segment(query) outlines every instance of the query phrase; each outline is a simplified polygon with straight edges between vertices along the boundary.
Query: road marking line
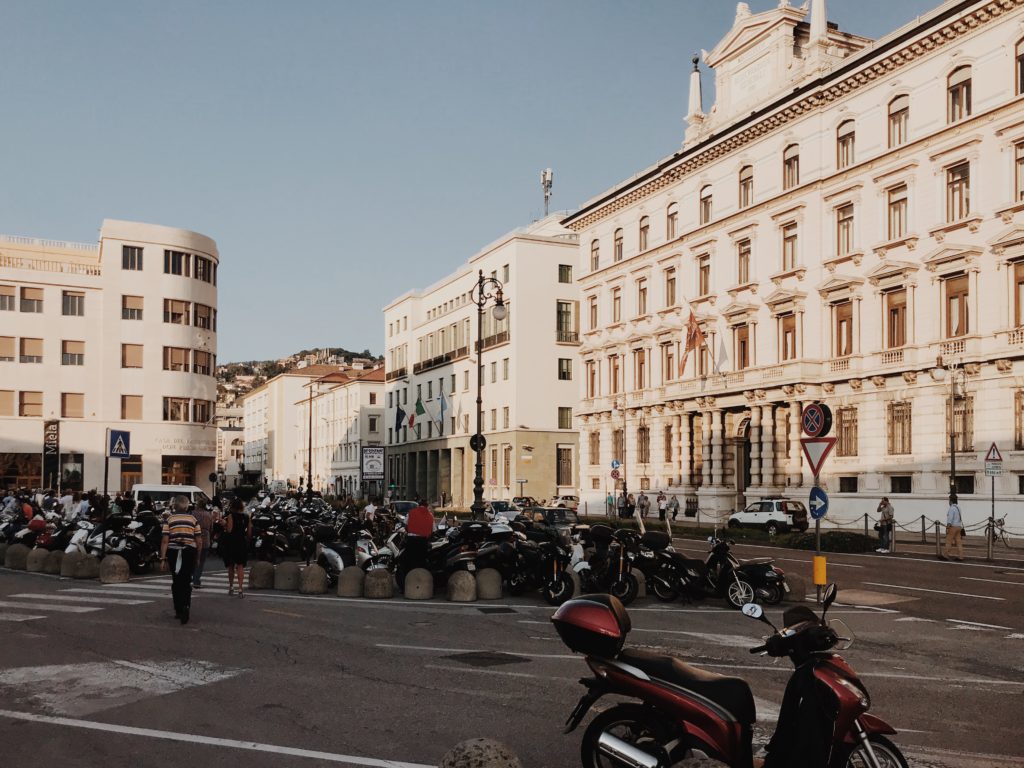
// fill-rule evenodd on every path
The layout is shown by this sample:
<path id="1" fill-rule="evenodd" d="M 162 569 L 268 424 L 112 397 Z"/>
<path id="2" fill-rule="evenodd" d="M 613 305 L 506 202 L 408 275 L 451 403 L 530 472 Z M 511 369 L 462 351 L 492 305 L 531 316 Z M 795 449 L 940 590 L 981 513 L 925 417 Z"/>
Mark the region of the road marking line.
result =
<path id="1" fill-rule="evenodd" d="M 481 649 L 472 649 L 407 645 L 397 644 L 389 644 L 377 643 L 376 647 L 381 648 L 424 651 L 430 652 L 459 653 L 479 653 Z M 584 657 L 574 654 L 546 654 L 528 653 L 513 651 L 498 651 L 491 649 L 491 652 L 499 653 L 526 658 L 567 659 L 581 659 Z"/>
<path id="2" fill-rule="evenodd" d="M 156 598 L 161 597 L 154 593 L 124 590 L 100 588 L 101 587 L 93 587 L 91 588 L 72 588 L 60 590 L 61 593 L 72 593 L 98 595 L 109 595 L 122 596 L 136 598 Z M 145 600 L 142 602 L 153 602 L 153 600 Z"/>
<path id="3" fill-rule="evenodd" d="M 895 621 L 900 622 L 921 622 L 934 623 L 935 620 L 925 618 L 917 617 L 904 617 L 902 618 L 895 619 Z"/>
<path id="4" fill-rule="evenodd" d="M 774 558 L 782 562 L 789 562 L 800 563 L 808 565 L 812 565 L 812 561 L 798 559 L 786 558 L 779 558 Z M 829 567 L 839 567 L 860 568 L 865 567 L 861 565 L 829 562 Z"/>
<path id="5" fill-rule="evenodd" d="M 27 604 L 23 602 L 17 602 L 4 600 L 0 600 L 0 607 L 7 608 L 17 608 L 48 611 L 75 613 L 84 613 L 103 610 L 101 607 L 93 606 L 76 606 L 53 604 L 49 604 L 41 605 L 37 603 Z"/>
<path id="6" fill-rule="evenodd" d="M 1005 601 L 1005 598 L 990 596 L 931 589 L 884 583 L 862 582 L 867 585 L 901 589 L 954 596 L 971 597 L 979 599 L 985 599 L 997 601 Z"/>
<path id="7" fill-rule="evenodd" d="M 445 671 L 450 672 L 471 672 L 481 674 L 486 674 L 520 678 L 537 678 L 542 676 L 527 673 L 488 669 L 484 669 L 466 666 L 448 665 L 426 664 L 425 668 Z M 576 678 L 553 678 L 549 676 L 544 676 L 545 680 L 557 679 L 576 683 Z"/>
<path id="8" fill-rule="evenodd" d="M 146 604 L 152 602 L 151 600 L 140 600 L 100 597 L 86 597 L 69 595 L 65 595 L 61 592 L 44 594 L 40 593 L 21 593 L 8 596 L 14 598 L 49 599 L 68 602 L 99 603 L 112 606 L 117 605 L 137 605 Z"/>
<path id="9" fill-rule="evenodd" d="M 761 644 L 761 640 L 740 635 L 733 635 L 718 633 L 707 633 L 678 630 L 657 629 L 633 627 L 632 632 L 638 632 L 655 633 L 661 635 L 681 635 L 710 641 L 712 643 L 732 647 L 750 648 Z M 549 622 L 530 620 L 523 620 L 518 623 L 538 624 L 549 625 Z"/>
<path id="10" fill-rule="evenodd" d="M 271 609 L 261 609 L 262 612 L 267 613 L 291 617 L 300 618 L 306 618 L 306 616 L 302 614 L 293 613 L 291 612 L 279 611 Z"/>
<path id="11" fill-rule="evenodd" d="M 1008 581 L 970 577 L 961 576 L 960 578 L 964 580 L 968 580 L 1009 585 L 1024 586 L 1024 582 L 1014 581 Z"/>
<path id="12" fill-rule="evenodd" d="M 243 741 L 107 723 L 5 710 L 0 710 L 0 717 L 31 722 L 36 722 L 151 738 L 291 756 L 311 758 L 327 762 L 363 766 L 371 768 L 434 768 L 426 765 L 366 757 L 351 756 L 248 741 Z"/>
<path id="13" fill-rule="evenodd" d="M 0 613 L 0 621 L 20 622 L 45 618 L 45 616 L 41 616 L 15 613 Z"/>
<path id="14" fill-rule="evenodd" d="M 163 585 L 155 584 L 140 584 L 130 582 L 124 583 L 106 585 L 102 585 L 101 589 L 126 589 L 139 590 L 140 592 L 157 591 L 164 591 L 169 590 L 170 586 L 169 582 Z"/>
<path id="15" fill-rule="evenodd" d="M 946 619 L 945 621 L 958 624 L 969 625 L 979 627 L 1002 630 L 1013 631 L 1014 628 L 998 625 L 989 624 L 978 622 L 969 621 L 954 619 Z"/>

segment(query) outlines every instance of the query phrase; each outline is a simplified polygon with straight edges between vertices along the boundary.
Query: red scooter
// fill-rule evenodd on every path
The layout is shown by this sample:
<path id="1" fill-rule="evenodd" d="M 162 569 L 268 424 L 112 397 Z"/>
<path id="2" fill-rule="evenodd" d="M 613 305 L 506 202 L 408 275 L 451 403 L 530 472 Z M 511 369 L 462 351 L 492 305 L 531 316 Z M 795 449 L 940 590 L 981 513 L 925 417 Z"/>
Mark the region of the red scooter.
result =
<path id="1" fill-rule="evenodd" d="M 566 734 L 576 729 L 592 706 L 606 694 L 630 697 L 642 702 L 617 704 L 595 717 L 584 733 L 581 752 L 583 767 L 668 768 L 687 758 L 705 756 L 735 768 L 751 768 L 762 763 L 753 759 L 752 733 L 756 717 L 754 699 L 747 681 L 692 667 L 676 657 L 622 648 L 632 623 L 620 602 L 610 595 L 589 595 L 566 602 L 551 618 L 565 645 L 584 656 L 595 677 L 580 680 L 588 689 L 567 720 Z M 896 730 L 869 712 L 871 698 L 854 670 L 838 655 L 830 652 L 842 639 L 824 617 L 837 595 L 834 583 L 825 592 L 822 618 L 802 604 L 784 612 L 785 628 L 776 631 L 755 603 L 744 606 L 744 613 L 772 626 L 773 634 L 750 652 L 790 658 L 796 667 L 785 692 L 776 731 L 766 748 L 765 768 L 907 768 L 908 764 L 896 745 L 886 737 Z"/>

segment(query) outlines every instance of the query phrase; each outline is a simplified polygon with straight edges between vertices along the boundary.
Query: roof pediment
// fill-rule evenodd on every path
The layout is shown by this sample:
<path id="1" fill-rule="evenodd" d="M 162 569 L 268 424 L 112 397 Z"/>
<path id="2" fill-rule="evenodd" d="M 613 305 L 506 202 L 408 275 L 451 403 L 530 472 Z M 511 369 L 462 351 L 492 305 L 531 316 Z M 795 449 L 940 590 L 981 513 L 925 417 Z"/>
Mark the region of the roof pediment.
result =
<path id="1" fill-rule="evenodd" d="M 898 276 L 903 276 L 920 268 L 919 265 L 912 262 L 893 260 L 887 260 L 882 262 L 867 274 L 867 278 L 872 285 L 876 285 L 879 281 Z"/>
<path id="2" fill-rule="evenodd" d="M 862 285 L 865 281 L 864 277 L 856 275 L 852 275 L 836 274 L 830 279 L 817 287 L 820 296 L 829 300 L 839 300 L 849 297 L 853 292 L 856 287 Z"/>
<path id="3" fill-rule="evenodd" d="M 1024 228 L 1020 227 L 1014 227 L 1002 233 L 988 242 L 988 244 L 997 255 L 1002 256 L 1009 249 L 1013 249 L 1014 253 L 1011 255 L 1021 255 L 1016 252 L 1024 248 Z"/>
<path id="4" fill-rule="evenodd" d="M 704 52 L 703 59 L 708 66 L 716 68 L 741 54 L 764 39 L 781 23 L 789 22 L 791 26 L 803 20 L 807 12 L 790 6 L 780 7 L 752 15 L 746 3 L 739 3 L 733 26 L 723 39 L 709 52 Z"/>
<path id="5" fill-rule="evenodd" d="M 721 315 L 726 318 L 730 322 L 736 322 L 756 313 L 757 309 L 756 305 L 750 303 L 740 302 L 732 302 L 721 311 Z"/>
<path id="6" fill-rule="evenodd" d="M 808 295 L 804 292 L 785 289 L 777 289 L 762 300 L 767 306 L 772 307 L 789 302 L 797 302 L 803 300 Z"/>
<path id="7" fill-rule="evenodd" d="M 927 270 L 934 271 L 942 266 L 965 265 L 973 260 L 982 253 L 982 248 L 972 245 L 949 243 L 927 255 L 922 261 Z"/>

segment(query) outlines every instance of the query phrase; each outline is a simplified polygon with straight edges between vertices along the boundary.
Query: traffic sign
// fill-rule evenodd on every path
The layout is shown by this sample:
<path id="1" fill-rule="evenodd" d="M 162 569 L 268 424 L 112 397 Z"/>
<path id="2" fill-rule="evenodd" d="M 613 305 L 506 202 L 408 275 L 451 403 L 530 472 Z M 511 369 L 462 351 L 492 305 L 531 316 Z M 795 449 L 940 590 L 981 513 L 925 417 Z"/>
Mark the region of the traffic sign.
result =
<path id="1" fill-rule="evenodd" d="M 526 484 L 528 483 L 528 479 L 517 479 L 514 481 L 518 484 Z"/>
<path id="2" fill-rule="evenodd" d="M 820 473 L 821 468 L 833 449 L 837 439 L 834 437 L 809 437 L 807 438 L 801 438 L 801 443 L 804 454 L 813 475 L 817 477 Z"/>
<path id="3" fill-rule="evenodd" d="M 1002 462 L 1003 458 L 996 444 L 993 441 L 985 457 L 985 462 Z"/>
<path id="4" fill-rule="evenodd" d="M 1002 461 L 985 461 L 985 475 L 994 477 L 1002 474 Z"/>
<path id="5" fill-rule="evenodd" d="M 803 408 L 801 421 L 803 430 L 810 438 L 824 437 L 830 432 L 832 424 L 832 414 L 830 408 L 824 404 L 812 403 Z"/>
<path id="6" fill-rule="evenodd" d="M 611 467 L 614 471 L 615 470 L 619 469 L 621 466 L 621 462 L 617 459 L 613 459 L 611 463 Z"/>
<path id="7" fill-rule="evenodd" d="M 611 471 L 611 475 L 612 479 L 618 480 L 620 477 L 620 473 L 618 469 L 614 469 Z"/>
<path id="8" fill-rule="evenodd" d="M 819 520 L 825 517 L 828 511 L 829 503 L 828 497 L 825 491 L 818 486 L 814 486 L 810 492 L 809 505 L 810 514 L 813 519 Z"/>
<path id="9" fill-rule="evenodd" d="M 111 458 L 128 458 L 130 455 L 130 432 L 128 431 L 110 429 L 108 432 L 108 446 L 107 456 Z"/>

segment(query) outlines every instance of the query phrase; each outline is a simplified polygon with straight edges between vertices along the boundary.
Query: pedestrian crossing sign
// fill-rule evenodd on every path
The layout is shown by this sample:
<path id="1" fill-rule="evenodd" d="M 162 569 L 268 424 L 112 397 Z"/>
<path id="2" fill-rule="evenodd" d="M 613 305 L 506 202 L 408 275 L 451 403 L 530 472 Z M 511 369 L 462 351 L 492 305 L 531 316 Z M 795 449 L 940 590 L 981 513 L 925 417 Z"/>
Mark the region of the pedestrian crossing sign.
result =
<path id="1" fill-rule="evenodd" d="M 128 458 L 130 455 L 130 431 L 114 430 L 108 430 L 108 450 L 107 455 L 111 458 Z"/>

